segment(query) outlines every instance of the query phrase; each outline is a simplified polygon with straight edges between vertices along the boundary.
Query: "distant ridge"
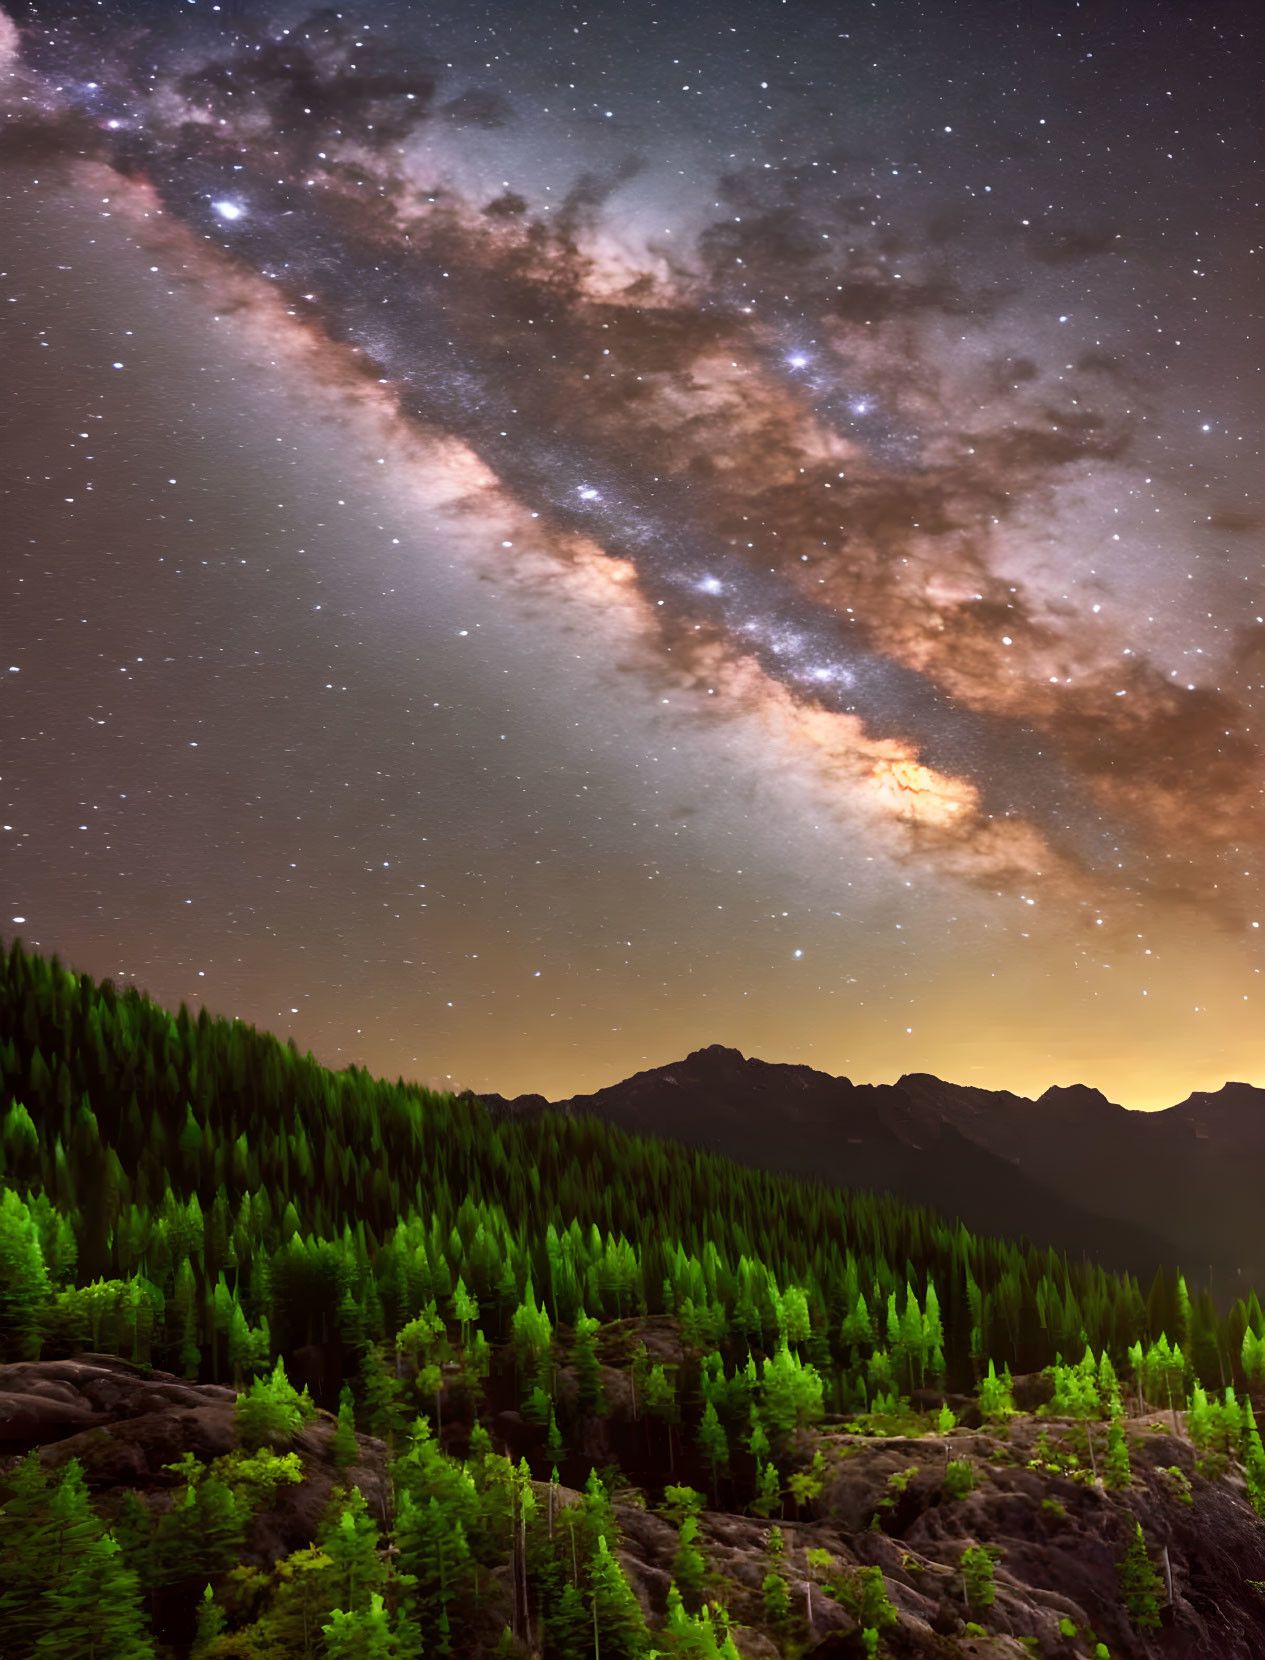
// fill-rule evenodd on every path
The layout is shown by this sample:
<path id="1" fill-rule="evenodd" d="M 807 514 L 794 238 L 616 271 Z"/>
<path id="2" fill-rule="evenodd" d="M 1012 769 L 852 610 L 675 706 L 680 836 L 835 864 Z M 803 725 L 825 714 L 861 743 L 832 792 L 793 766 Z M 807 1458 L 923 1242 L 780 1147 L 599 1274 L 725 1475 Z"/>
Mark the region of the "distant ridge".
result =
<path id="1" fill-rule="evenodd" d="M 849 1187 L 880 1189 L 959 1218 L 972 1230 L 1026 1235 L 1035 1243 L 1147 1275 L 1157 1262 L 1183 1265 L 1194 1284 L 1210 1285 L 1219 1298 L 1265 1280 L 1265 1089 L 1234 1081 L 1159 1112 L 1130 1111 L 1083 1083 L 1050 1086 L 1036 1101 L 1010 1092 L 953 1084 L 929 1074 L 909 1073 L 891 1085 L 859 1085 L 803 1065 L 769 1062 L 714 1044 L 593 1093 L 551 1103 L 541 1095 L 481 1096 L 492 1111 L 515 1116 L 549 1111 L 595 1115 L 627 1131 L 682 1141 L 760 1168 Z"/>

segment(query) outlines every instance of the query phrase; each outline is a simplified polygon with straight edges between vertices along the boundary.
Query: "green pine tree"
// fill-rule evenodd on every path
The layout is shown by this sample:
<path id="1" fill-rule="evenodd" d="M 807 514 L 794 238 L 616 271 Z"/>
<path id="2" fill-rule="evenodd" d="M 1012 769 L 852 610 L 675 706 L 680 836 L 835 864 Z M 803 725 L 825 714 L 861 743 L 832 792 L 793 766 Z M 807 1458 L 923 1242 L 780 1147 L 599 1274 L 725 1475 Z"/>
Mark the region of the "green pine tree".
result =
<path id="1" fill-rule="evenodd" d="M 392 1450 L 405 1430 L 407 1419 L 403 1403 L 403 1392 L 400 1382 L 386 1366 L 376 1345 L 368 1344 L 360 1352 L 360 1382 L 367 1423 L 371 1433 L 386 1441 Z"/>
<path id="2" fill-rule="evenodd" d="M 858 1592 L 853 1605 L 856 1616 L 863 1628 L 871 1628 L 880 1632 L 896 1624 L 898 1616 L 886 1590 L 881 1567 L 870 1566 L 860 1569 Z"/>
<path id="3" fill-rule="evenodd" d="M 1159 1596 L 1163 1589 L 1163 1581 L 1149 1558 L 1140 1520 L 1135 1522 L 1135 1530 L 1125 1555 L 1118 1563 L 1117 1570 L 1121 1591 L 1131 1623 L 1138 1631 L 1157 1630 L 1161 1625 Z"/>
<path id="4" fill-rule="evenodd" d="M 726 1472 L 729 1467 L 729 1449 L 727 1436 L 713 1400 L 707 1400 L 697 1434 L 698 1445 L 710 1465 L 713 1503 L 718 1503 L 718 1474 Z"/>
<path id="5" fill-rule="evenodd" d="M 0 1360 L 36 1358 L 39 1350 L 39 1312 L 50 1295 L 51 1285 L 38 1230 L 29 1206 L 16 1192 L 6 1188 L 0 1194 Z"/>
<path id="6" fill-rule="evenodd" d="M 378 1552 L 378 1528 L 368 1513 L 367 1501 L 359 1488 L 353 1487 L 345 1493 L 336 1492 L 317 1542 L 331 1564 L 329 1577 L 337 1607 L 348 1613 L 358 1613 L 367 1608 L 372 1594 L 386 1586 L 387 1570 Z"/>
<path id="7" fill-rule="evenodd" d="M 420 1634 L 425 1651 L 447 1651 L 447 1634 L 451 1624 L 449 1610 L 474 1583 L 474 1564 L 462 1521 L 433 1496 L 415 1501 L 412 1493 L 407 1488 L 400 1492 L 393 1536 L 399 1553 L 399 1569 L 409 1585 L 401 1601 Z"/>
<path id="8" fill-rule="evenodd" d="M 336 1467 L 344 1469 L 357 1462 L 359 1457 L 359 1448 L 354 1425 L 354 1401 L 350 1387 L 345 1384 L 341 1388 L 337 1424 L 331 1442 L 331 1451 Z"/>
<path id="9" fill-rule="evenodd" d="M 329 1619 L 337 1600 L 332 1581 L 332 1565 L 328 1556 L 316 1546 L 309 1546 L 274 1563 L 265 1582 L 260 1574 L 254 1582 L 266 1596 L 266 1610 L 261 1618 L 236 1637 L 241 1644 L 242 1659 L 277 1660 L 318 1660 L 321 1624 Z M 244 1592 L 253 1582 L 247 1580 L 242 1583 Z"/>
<path id="10" fill-rule="evenodd" d="M 548 1408 L 548 1431 L 545 1444 L 545 1452 L 551 1464 L 555 1465 L 566 1456 L 566 1444 L 557 1425 L 555 1410 L 551 1401 Z"/>
<path id="11" fill-rule="evenodd" d="M 768 1517 L 781 1505 L 781 1484 L 776 1466 L 770 1461 L 759 1465 L 757 1480 L 757 1492 L 748 1507 L 752 1513 L 759 1516 Z"/>
<path id="12" fill-rule="evenodd" d="M 981 1546 L 973 1544 L 967 1548 L 962 1557 L 961 1566 L 967 1604 L 971 1609 L 984 1610 L 994 1605 L 996 1595 L 994 1583 L 994 1567 L 992 1558 L 988 1550 Z"/>
<path id="13" fill-rule="evenodd" d="M 597 1355 L 595 1336 L 600 1324 L 598 1320 L 586 1314 L 582 1306 L 577 1313 L 575 1323 L 575 1336 L 572 1348 L 573 1363 L 575 1367 L 580 1404 L 594 1412 L 601 1413 L 604 1405 L 600 1366 Z"/>
<path id="14" fill-rule="evenodd" d="M 701 1604 L 706 1564 L 704 1557 L 696 1542 L 701 1531 L 697 1515 L 686 1515 L 681 1524 L 672 1572 L 685 1604 L 691 1613 L 696 1612 Z"/>
<path id="15" fill-rule="evenodd" d="M 595 1635 L 603 1660 L 639 1660 L 647 1648 L 647 1631 L 640 1604 L 628 1583 L 618 1559 L 613 1555 L 604 1536 L 600 1536 L 590 1562 L 590 1581 Z"/>
<path id="16" fill-rule="evenodd" d="M 226 1618 L 224 1611 L 216 1602 L 212 1586 L 208 1582 L 198 1605 L 194 1640 L 190 1653 L 190 1660 L 202 1660 L 211 1653 L 217 1641 L 225 1630 Z"/>
<path id="17" fill-rule="evenodd" d="M 789 1595 L 785 1579 L 780 1573 L 770 1569 L 765 1575 L 762 1584 L 764 1611 L 766 1621 L 776 1629 L 781 1629 L 787 1621 L 789 1614 Z"/>
<path id="18" fill-rule="evenodd" d="M 1249 1499 L 1258 1514 L 1265 1514 L 1265 1453 L 1250 1399 L 1245 1399 L 1241 1408 L 1242 1416 L 1240 1441 L 1241 1455 L 1245 1470 Z"/>
<path id="19" fill-rule="evenodd" d="M 394 1622 L 385 1607 L 383 1597 L 376 1592 L 371 1594 L 367 1607 L 360 1611 L 346 1612 L 340 1609 L 333 1609 L 330 1622 L 321 1627 L 325 1634 L 327 1660 L 394 1660 L 400 1650 Z"/>
<path id="20" fill-rule="evenodd" d="M 568 1582 L 563 1588 L 557 1605 L 547 1617 L 546 1628 L 546 1652 L 560 1660 L 588 1660 L 593 1652 L 593 1624 L 590 1609 L 580 1588 Z"/>
<path id="21" fill-rule="evenodd" d="M 122 1551 L 124 1563 L 137 1574 L 142 1585 L 149 1584 L 151 1543 L 154 1529 L 153 1514 L 138 1492 L 129 1488 L 123 1494 L 111 1531 Z"/>
<path id="22" fill-rule="evenodd" d="M 1015 1407 L 1008 1366 L 1002 1379 L 998 1379 L 994 1362 L 990 1357 L 987 1374 L 979 1383 L 978 1396 L 981 1415 L 988 1422 L 1001 1422 L 1015 1413 Z"/>
<path id="23" fill-rule="evenodd" d="M 238 1396 L 234 1417 L 237 1433 L 243 1447 L 250 1452 L 265 1446 L 286 1447 L 305 1422 L 313 1416 L 315 1410 L 306 1389 L 300 1394 L 288 1383 L 283 1362 L 279 1357 L 271 1374 L 255 1378 L 247 1391 Z"/>
<path id="24" fill-rule="evenodd" d="M 6 1479 L 11 1494 L 0 1510 L 0 1630 L 17 1655 L 28 1654 L 41 1629 L 43 1595 L 48 1582 L 51 1541 L 51 1495 L 37 1449 L 28 1454 Z"/>
<path id="25" fill-rule="evenodd" d="M 1121 1416 L 1117 1414 L 1112 1417 L 1108 1438 L 1108 1448 L 1104 1469 L 1104 1483 L 1109 1490 L 1117 1490 L 1127 1487 L 1131 1480 L 1131 1462 Z"/>
<path id="26" fill-rule="evenodd" d="M 93 1538 L 78 1555 L 70 1572 L 46 1590 L 40 1604 L 45 1627 L 35 1643 L 34 1654 L 42 1660 L 71 1655 L 78 1660 L 153 1660 L 153 1649 L 141 1603 L 137 1576 L 123 1564 L 121 1549 L 109 1533 Z"/>

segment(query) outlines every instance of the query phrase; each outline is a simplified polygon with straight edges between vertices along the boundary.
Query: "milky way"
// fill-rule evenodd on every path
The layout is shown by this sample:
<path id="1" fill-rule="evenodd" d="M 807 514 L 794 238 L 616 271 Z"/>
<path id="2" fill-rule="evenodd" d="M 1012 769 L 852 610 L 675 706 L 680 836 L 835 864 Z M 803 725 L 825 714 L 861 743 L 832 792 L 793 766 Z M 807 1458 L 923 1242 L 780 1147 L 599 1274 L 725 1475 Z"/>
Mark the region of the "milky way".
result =
<path id="1" fill-rule="evenodd" d="M 285 13 L 246 5 L 186 17 L 135 7 L 31 7 L 15 14 L 4 161 L 110 199 L 141 245 L 204 311 L 245 317 L 321 387 L 321 399 L 371 407 L 397 450 L 447 472 L 458 518 L 515 521 L 482 569 L 528 608 L 578 593 L 625 616 L 619 672 L 650 715 L 668 696 L 704 751 L 715 722 L 755 722 L 745 765 L 799 779 L 828 826 L 938 892 L 937 904 L 1041 904 L 1088 936 L 1106 925 L 1119 953 L 1156 929 L 1205 928 L 1203 949 L 1239 953 L 1260 913 L 1262 759 L 1255 727 L 1265 635 L 1260 522 L 1256 144 L 1246 113 L 1255 36 L 1235 8 L 1210 8 L 1199 30 L 1128 6 L 1110 7 L 1094 32 L 1049 6 L 1007 38 L 975 7 L 888 16 L 714 8 L 696 28 L 542 11 L 539 39 L 507 13 L 474 25 L 377 9 Z M 1213 80 L 1221 86 L 1221 114 L 1193 109 Z M 1190 64 L 1169 70 L 1184 29 Z"/>

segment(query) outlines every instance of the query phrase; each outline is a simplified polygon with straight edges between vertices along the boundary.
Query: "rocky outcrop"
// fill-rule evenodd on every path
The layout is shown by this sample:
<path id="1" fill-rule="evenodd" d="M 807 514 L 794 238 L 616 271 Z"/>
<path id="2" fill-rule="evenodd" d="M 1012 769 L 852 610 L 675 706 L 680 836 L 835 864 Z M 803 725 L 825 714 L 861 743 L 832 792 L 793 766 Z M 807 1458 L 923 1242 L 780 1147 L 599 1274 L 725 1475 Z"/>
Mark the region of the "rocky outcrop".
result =
<path id="1" fill-rule="evenodd" d="M 1100 1641 L 1114 1660 L 1256 1660 L 1265 1652 L 1265 1523 L 1253 1512 L 1235 1465 L 1210 1478 L 1169 1416 L 1126 1423 L 1133 1475 L 1128 1485 L 1110 1492 L 1091 1473 L 1082 1428 L 1068 1421 L 1023 1413 L 1003 1427 L 956 1428 L 948 1435 L 870 1437 L 844 1422 L 799 1435 L 794 1458 L 806 1469 L 820 1451 L 827 1479 L 803 1514 L 768 1520 L 712 1508 L 703 1512 L 698 1542 L 706 1562 L 705 1595 L 726 1607 L 743 1660 L 771 1660 L 790 1651 L 824 1660 L 852 1660 L 863 1653 L 856 1599 L 864 1568 L 878 1568 L 897 1622 L 885 1631 L 883 1653 L 895 1660 L 1017 1660 L 1024 1655 L 1063 1660 L 1092 1655 Z M 189 1451 L 205 1462 L 232 1449 L 234 1390 L 222 1385 L 200 1385 L 99 1354 L 0 1367 L 0 1498 L 16 1462 L 34 1447 L 50 1469 L 78 1457 L 97 1508 L 109 1518 L 128 1489 L 139 1492 L 155 1512 L 167 1508 L 180 1478 L 167 1467 Z M 358 1436 L 359 1460 L 348 1472 L 336 1470 L 330 1443 L 335 1420 L 321 1411 L 294 1439 L 304 1480 L 278 1489 L 271 1507 L 256 1514 L 242 1559 L 261 1567 L 309 1544 L 337 1481 L 349 1476 L 384 1522 L 389 1510 L 387 1448 L 373 1437 Z M 663 1618 L 680 1542 L 677 1528 L 631 1488 L 615 1499 L 624 1569 L 652 1626 Z M 1163 1584 L 1158 1632 L 1138 1632 L 1128 1619 L 1117 1570 L 1138 1521 Z M 606 1328 L 609 1349 L 616 1358 L 636 1334 L 667 1356 L 680 1341 L 671 1323 L 629 1322 Z M 971 1546 L 985 1546 L 995 1559 L 992 1605 L 971 1605 L 962 1562 Z M 769 1624 L 764 1579 L 772 1569 L 785 1578 L 791 1607 L 785 1623 Z M 513 1601 L 507 1571 L 495 1570 L 501 1593 L 487 1606 L 488 1643 L 493 1645 Z M 640 1446 L 644 1422 L 633 1419 L 631 1397 L 614 1416 L 590 1421 L 610 1435 L 630 1428 Z M 536 1482 L 543 1515 L 580 1498 L 575 1488 Z M 504 1412 L 492 1432 L 506 1448 L 531 1426 Z M 602 1375 L 611 1395 L 628 1375 L 610 1367 Z M 955 1487 L 949 1464 L 970 1474 Z"/>
<path id="2" fill-rule="evenodd" d="M 68 1360 L 0 1365 L 0 1492 L 17 1461 L 35 1448 L 49 1470 L 79 1459 L 90 1492 L 103 1515 L 111 1515 L 126 1490 L 139 1492 L 154 1511 L 164 1509 L 181 1478 L 167 1467 L 190 1452 L 202 1463 L 231 1452 L 235 1444 L 233 1418 L 236 1392 L 231 1386 L 193 1383 L 160 1371 L 149 1371 L 112 1356 L 85 1353 Z M 320 1410 L 291 1446 L 301 1459 L 304 1480 L 278 1489 L 273 1507 L 255 1515 L 244 1559 L 262 1566 L 311 1543 L 337 1480 L 330 1444 L 336 1420 Z M 389 1501 L 386 1446 L 375 1438 L 357 1437 L 361 1458 L 348 1472 L 375 1514 L 387 1518 Z"/>

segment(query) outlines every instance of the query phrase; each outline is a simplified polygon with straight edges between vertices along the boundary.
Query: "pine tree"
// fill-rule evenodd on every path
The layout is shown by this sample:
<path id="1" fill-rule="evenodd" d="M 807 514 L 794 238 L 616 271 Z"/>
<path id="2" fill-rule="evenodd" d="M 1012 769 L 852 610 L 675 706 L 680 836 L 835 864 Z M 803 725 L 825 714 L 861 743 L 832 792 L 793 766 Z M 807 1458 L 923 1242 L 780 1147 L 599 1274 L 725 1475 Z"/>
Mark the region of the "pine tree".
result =
<path id="1" fill-rule="evenodd" d="M 286 1656 L 286 1660 L 314 1660 L 319 1652 L 321 1623 L 329 1618 L 337 1599 L 331 1581 L 331 1561 L 317 1546 L 308 1546 L 273 1564 L 270 1576 L 270 1594 L 265 1615 L 241 1637 L 243 1657 L 256 1653 L 251 1641 L 256 1638 L 262 1655 Z"/>
<path id="2" fill-rule="evenodd" d="M 600 1367 L 596 1351 L 595 1334 L 599 1328 L 599 1321 L 587 1315 L 582 1305 L 575 1319 L 575 1335 L 572 1352 L 577 1379 L 579 1398 L 582 1405 L 595 1412 L 601 1412 L 603 1407 Z"/>
<path id="3" fill-rule="evenodd" d="M 555 1410 L 552 1401 L 548 1407 L 548 1431 L 545 1444 L 545 1453 L 554 1466 L 566 1455 L 566 1444 L 557 1425 Z"/>
<path id="4" fill-rule="evenodd" d="M 1009 1367 L 1001 1380 L 997 1376 L 994 1362 L 990 1357 L 987 1374 L 979 1383 L 978 1396 L 981 1415 L 987 1421 L 1000 1422 L 1013 1415 L 1015 1410 Z"/>
<path id="5" fill-rule="evenodd" d="M 1159 1596 L 1163 1588 L 1163 1581 L 1149 1558 L 1140 1521 L 1135 1521 L 1135 1530 L 1125 1555 L 1118 1564 L 1117 1569 L 1121 1591 L 1131 1623 L 1138 1631 L 1157 1630 L 1161 1625 Z"/>
<path id="6" fill-rule="evenodd" d="M 729 1454 L 728 1439 L 713 1401 L 707 1400 L 697 1435 L 698 1445 L 710 1464 L 713 1502 L 718 1503 L 718 1472 L 727 1472 L 729 1465 Z"/>
<path id="7" fill-rule="evenodd" d="M 212 1586 L 208 1582 L 198 1605 L 194 1642 L 190 1652 L 190 1660 L 202 1660 L 212 1651 L 213 1647 L 225 1629 L 226 1617 L 223 1610 L 216 1602 Z"/>
<path id="8" fill-rule="evenodd" d="M 50 1294 L 51 1286 L 38 1231 L 29 1206 L 16 1192 L 6 1188 L 0 1194 L 0 1360 L 34 1358 L 39 1348 L 38 1314 Z"/>
<path id="9" fill-rule="evenodd" d="M 595 1549 L 599 1540 L 603 1540 L 609 1545 L 614 1545 L 618 1536 L 613 1507 L 606 1489 L 595 1470 L 591 1470 L 585 1485 L 581 1507 L 584 1523 L 587 1552 Z"/>
<path id="10" fill-rule="evenodd" d="M 0 1510 L 0 1630 L 18 1654 L 26 1653 L 41 1629 L 41 1599 L 48 1583 L 51 1542 L 51 1496 L 38 1451 L 30 1452 L 7 1479 L 11 1495 Z"/>
<path id="11" fill-rule="evenodd" d="M 748 1507 L 754 1515 L 767 1517 L 780 1507 L 782 1500 L 780 1479 L 776 1466 L 771 1462 L 765 1462 L 758 1467 L 757 1490 Z"/>
<path id="12" fill-rule="evenodd" d="M 386 1441 L 393 1450 L 397 1440 L 404 1431 L 406 1420 L 400 1383 L 384 1364 L 376 1344 L 368 1344 L 360 1352 L 360 1384 L 367 1422 L 370 1432 Z"/>
<path id="13" fill-rule="evenodd" d="M 1104 1482 L 1108 1489 L 1117 1490 L 1127 1487 L 1131 1480 L 1131 1465 L 1127 1442 L 1125 1437 L 1121 1415 L 1117 1413 L 1112 1417 L 1109 1433 Z"/>
<path id="14" fill-rule="evenodd" d="M 81 1462 L 72 1458 L 62 1470 L 60 1479 L 51 1490 L 48 1515 L 46 1571 L 48 1595 L 82 1564 L 92 1547 L 101 1538 L 102 1528 L 90 1505 Z"/>
<path id="15" fill-rule="evenodd" d="M 1241 1455 L 1245 1470 L 1249 1499 L 1258 1514 L 1265 1514 L 1265 1453 L 1250 1399 L 1245 1399 L 1242 1406 Z"/>
<path id="16" fill-rule="evenodd" d="M 644 1617 L 636 1597 L 628 1583 L 618 1559 L 610 1551 L 606 1538 L 601 1536 L 590 1562 L 590 1580 L 595 1634 L 604 1660 L 640 1660 L 647 1646 L 647 1635 Z"/>
<path id="17" fill-rule="evenodd" d="M 669 1475 L 674 1471 L 674 1442 L 672 1426 L 680 1420 L 680 1411 L 676 1393 L 675 1381 L 666 1374 L 662 1363 L 655 1362 L 644 1380 L 643 1403 L 647 1412 L 665 1425 L 667 1440 L 667 1459 Z"/>
<path id="18" fill-rule="evenodd" d="M 338 1609 L 332 1611 L 330 1623 L 323 1625 L 328 1660 L 394 1660 L 399 1653 L 399 1644 L 394 1622 L 385 1607 L 383 1597 L 376 1592 L 371 1595 L 367 1608 L 349 1613 Z"/>
<path id="19" fill-rule="evenodd" d="M 354 1401 L 350 1387 L 345 1384 L 341 1388 L 337 1425 L 331 1440 L 331 1451 L 336 1467 L 344 1469 L 357 1462 L 360 1453 L 354 1425 Z"/>
<path id="20" fill-rule="evenodd" d="M 688 1514 L 683 1520 L 680 1527 L 677 1550 L 673 1562 L 673 1577 L 690 1612 L 696 1612 L 701 1603 L 705 1571 L 705 1558 L 696 1543 L 701 1528 L 697 1516 Z"/>
<path id="21" fill-rule="evenodd" d="M 76 1558 L 70 1573 L 46 1591 L 40 1603 L 45 1628 L 36 1642 L 34 1652 L 41 1660 L 73 1654 L 77 1660 L 152 1660 L 153 1648 L 141 1606 L 139 1588 L 135 1574 L 123 1564 L 120 1547 L 109 1533 L 90 1540 Z"/>
<path id="22" fill-rule="evenodd" d="M 473 1579 L 473 1565 L 465 1529 L 459 1517 L 448 1512 L 434 1495 L 418 1502 L 406 1488 L 400 1493 L 394 1531 L 400 1570 L 410 1583 L 402 1601 L 422 1639 L 427 1653 L 434 1647 L 447 1652 L 446 1633 L 449 1627 L 449 1608 L 460 1598 Z"/>
<path id="23" fill-rule="evenodd" d="M 796 1503 L 797 1513 L 819 1496 L 824 1488 L 828 1474 L 827 1463 L 819 1447 L 815 1452 L 810 1469 L 793 1472 L 790 1476 L 787 1485 Z"/>
<path id="24" fill-rule="evenodd" d="M 762 1416 L 771 1429 L 774 1441 L 783 1445 L 789 1442 L 795 1428 L 811 1424 L 821 1417 L 823 1409 L 823 1387 L 821 1378 L 814 1367 L 799 1360 L 784 1342 L 775 1354 L 765 1359 L 763 1367 L 761 1405 Z"/>
<path id="25" fill-rule="evenodd" d="M 135 1490 L 129 1488 L 124 1492 L 111 1531 L 122 1551 L 124 1563 L 135 1572 L 143 1585 L 149 1581 L 151 1543 L 154 1529 L 153 1515 L 145 1501 Z"/>
<path id="26" fill-rule="evenodd" d="M 687 1613 L 680 1594 L 675 1584 L 670 1584 L 667 1599 L 666 1617 L 662 1631 L 674 1660 L 719 1660 L 724 1650 L 719 1646 L 709 1607 L 703 1607 L 693 1616 Z"/>
<path id="27" fill-rule="evenodd" d="M 529 1275 L 522 1300 L 510 1321 L 513 1340 L 522 1368 L 551 1396 L 553 1391 L 552 1367 L 550 1363 L 552 1344 L 552 1326 L 547 1312 L 537 1305 L 531 1279 Z"/>
<path id="28" fill-rule="evenodd" d="M 198 1463 L 190 1453 L 176 1465 L 170 1467 L 185 1476 L 185 1486 L 177 1491 L 172 1508 L 156 1517 L 149 1555 L 149 1578 L 151 1585 L 160 1586 L 216 1574 L 231 1566 L 238 1558 L 249 1516 L 249 1503 L 240 1503 L 229 1485 L 218 1475 Z"/>
<path id="29" fill-rule="evenodd" d="M 330 1511 L 318 1537 L 318 1544 L 330 1561 L 330 1580 L 337 1605 L 346 1612 L 359 1612 L 368 1606 L 370 1594 L 386 1585 L 387 1570 L 377 1552 L 378 1530 L 368 1512 L 366 1500 L 359 1488 L 352 1487 L 346 1494 L 335 1493 Z"/>
<path id="30" fill-rule="evenodd" d="M 853 1604 L 853 1610 L 861 1626 L 881 1632 L 897 1623 L 898 1615 L 887 1593 L 881 1567 L 875 1565 L 860 1569 L 858 1593 Z"/>
<path id="31" fill-rule="evenodd" d="M 751 1430 L 747 1441 L 747 1445 L 758 1465 L 767 1459 L 771 1450 L 771 1444 L 765 1431 L 758 1411 L 753 1409 L 751 1415 Z"/>
<path id="32" fill-rule="evenodd" d="M 700 1515 L 706 1504 L 705 1495 L 697 1490 L 688 1486 L 676 1485 L 666 1485 L 664 1491 L 664 1500 L 661 1511 L 679 1530 L 687 1517 Z"/>
<path id="33" fill-rule="evenodd" d="M 1202 1385 L 1196 1382 L 1193 1387 L 1186 1415 L 1186 1427 L 1189 1438 L 1198 1447 L 1202 1449 L 1207 1447 L 1212 1439 L 1213 1421 L 1206 1393 Z"/>
<path id="34" fill-rule="evenodd" d="M 468 1344 L 470 1324 L 478 1320 L 480 1312 L 478 1299 L 468 1292 L 463 1279 L 459 1274 L 451 1302 L 451 1310 L 454 1319 L 460 1323 L 461 1333 L 461 1341 L 463 1348 Z"/>
<path id="35" fill-rule="evenodd" d="M 789 1613 L 789 1594 L 784 1577 L 773 1569 L 765 1574 L 762 1584 L 765 1617 L 769 1624 L 776 1628 L 780 1628 L 786 1623 Z"/>
<path id="36" fill-rule="evenodd" d="M 238 1396 L 235 1412 L 235 1426 L 242 1445 L 249 1452 L 265 1446 L 286 1447 L 302 1424 L 313 1416 L 314 1408 L 305 1388 L 301 1395 L 288 1383 L 283 1362 L 279 1357 L 270 1376 L 256 1377 L 247 1392 Z"/>
<path id="37" fill-rule="evenodd" d="M 564 1587 L 556 1607 L 548 1618 L 546 1630 L 547 1653 L 557 1656 L 557 1660 L 587 1660 L 593 1651 L 593 1625 L 590 1611 L 578 1586 L 568 1582 Z"/>
<path id="38" fill-rule="evenodd" d="M 969 1607 L 981 1610 L 991 1607 L 995 1601 L 994 1570 L 992 1557 L 986 1548 L 978 1545 L 970 1545 L 964 1552 L 961 1565 L 967 1603 Z"/>

